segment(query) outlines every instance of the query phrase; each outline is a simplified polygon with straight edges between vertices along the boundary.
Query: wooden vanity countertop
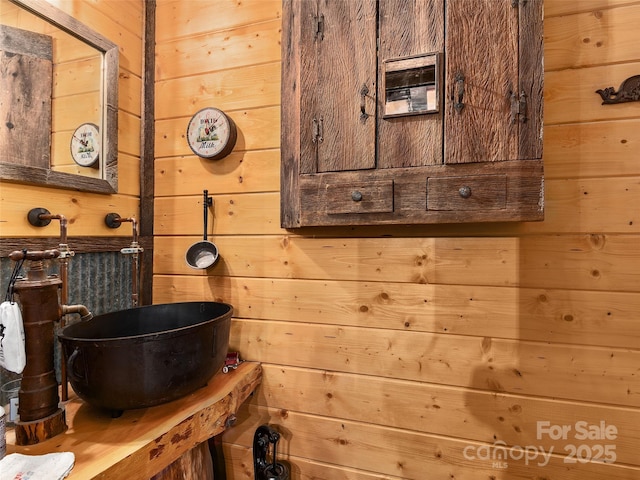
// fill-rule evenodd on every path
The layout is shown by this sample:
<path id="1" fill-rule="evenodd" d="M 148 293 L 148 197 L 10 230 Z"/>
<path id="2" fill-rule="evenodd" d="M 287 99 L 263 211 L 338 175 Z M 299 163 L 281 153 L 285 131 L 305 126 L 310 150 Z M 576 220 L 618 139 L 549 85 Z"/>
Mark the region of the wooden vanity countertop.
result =
<path id="1" fill-rule="evenodd" d="M 211 380 L 208 385 L 187 396 L 163 405 L 141 409 L 125 411 L 119 418 L 111 418 L 109 413 L 95 408 L 80 399 L 71 391 L 69 400 L 65 402 L 67 431 L 37 445 L 16 446 L 14 430 L 10 428 L 7 432 L 7 453 L 18 453 L 36 455 L 48 453 L 69 451 L 75 453 L 75 464 L 67 479 L 72 480 L 99 479 L 104 480 L 147 480 L 198 444 L 222 432 L 235 421 L 235 414 L 240 406 L 258 386 L 262 377 L 262 370 L 259 363 L 243 362 L 237 369 L 226 374 L 218 373 Z"/>

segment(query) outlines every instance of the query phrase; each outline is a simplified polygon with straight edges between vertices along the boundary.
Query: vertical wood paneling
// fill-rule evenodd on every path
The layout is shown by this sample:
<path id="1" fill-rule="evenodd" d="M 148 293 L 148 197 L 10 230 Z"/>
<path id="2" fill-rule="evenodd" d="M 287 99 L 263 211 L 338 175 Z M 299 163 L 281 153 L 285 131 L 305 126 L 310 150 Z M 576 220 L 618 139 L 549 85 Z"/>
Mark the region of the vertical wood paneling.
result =
<path id="1" fill-rule="evenodd" d="M 594 91 L 639 73 L 638 0 L 545 0 L 545 118 L 546 220 L 539 223 L 285 230 L 279 229 L 278 142 L 292 133 L 279 131 L 279 71 L 281 30 L 279 0 L 232 2 L 158 0 L 156 166 L 154 297 L 156 303 L 203 299 L 225 300 L 236 306 L 231 346 L 245 358 L 264 362 L 265 382 L 224 437 L 229 478 L 252 480 L 251 448 L 255 427 L 270 422 L 283 432 L 279 453 L 292 463 L 292 478 L 339 480 L 458 478 L 592 480 L 640 478 L 638 415 L 640 389 L 638 300 L 640 260 L 639 244 L 640 144 L 637 140 L 640 112 L 636 103 L 603 107 Z M 239 140 L 233 155 L 214 163 L 192 156 L 183 135 L 190 116 L 203 106 L 223 107 L 239 125 Z M 210 230 L 222 256 L 217 267 L 195 272 L 184 264 L 184 251 L 202 236 L 200 193 L 207 186 L 214 197 Z M 470 451 L 500 452 L 500 446 L 535 446 L 551 456 L 548 463 L 510 458 L 504 461 L 468 456 Z M 616 427 L 616 438 L 583 440 L 576 437 L 576 422 Z M 570 447 L 583 445 L 583 455 L 595 456 L 601 443 L 616 454 L 608 463 L 572 461 Z M 572 427 L 567 438 L 553 440 L 538 431 L 538 421 Z M 215 8 L 218 15 L 206 20 L 203 14 Z M 282 105 L 285 116 L 297 106 Z"/>

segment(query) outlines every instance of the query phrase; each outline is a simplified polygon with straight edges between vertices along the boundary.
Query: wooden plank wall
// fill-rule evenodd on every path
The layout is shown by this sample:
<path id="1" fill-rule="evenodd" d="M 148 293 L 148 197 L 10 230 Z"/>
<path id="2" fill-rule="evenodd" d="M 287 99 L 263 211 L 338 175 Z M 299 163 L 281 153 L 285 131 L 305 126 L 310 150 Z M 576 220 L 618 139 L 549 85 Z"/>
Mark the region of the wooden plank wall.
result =
<path id="1" fill-rule="evenodd" d="M 618 85 L 629 76 L 640 74 L 640 3 L 636 0 L 545 0 L 545 117 L 546 219 L 543 223 L 283 230 L 279 226 L 279 117 L 281 0 L 157 1 L 154 303 L 207 299 L 230 302 L 236 308 L 230 345 L 245 358 L 264 363 L 264 382 L 224 439 L 229 479 L 253 479 L 251 445 L 254 431 L 263 422 L 277 426 L 283 434 L 278 451 L 292 463 L 292 479 L 363 480 L 382 479 L 545 479 L 552 480 L 640 479 L 640 275 L 640 103 L 602 106 L 595 89 Z M 235 152 L 219 162 L 195 158 L 184 139 L 188 120 L 198 109 L 209 106 L 224 109 L 239 126 Z M 209 271 L 190 270 L 183 258 L 188 246 L 202 238 L 202 189 L 215 197 L 208 238 L 219 246 L 221 262 Z M 565 438 L 554 438 L 540 427 L 570 426 Z M 593 428 L 591 438 L 581 439 L 585 425 Z"/>
<path id="2" fill-rule="evenodd" d="M 141 102 L 143 61 L 143 0 L 98 0 L 89 2 L 82 0 L 48 0 L 55 6 L 84 23 L 119 46 L 119 69 L 118 100 L 119 104 L 118 121 L 118 194 L 112 195 L 94 194 L 61 189 L 22 185 L 18 183 L 0 182 L 0 234 L 3 238 L 14 237 L 57 237 L 59 233 L 59 222 L 52 222 L 48 227 L 32 227 L 27 220 L 27 212 L 33 207 L 44 207 L 54 214 L 64 214 L 69 221 L 68 236 L 131 236 L 131 228 L 109 229 L 104 224 L 104 216 L 110 212 L 116 212 L 124 217 L 139 216 L 140 177 Z M 73 118 L 78 118 L 76 112 L 83 104 L 78 102 L 72 107 L 66 101 L 54 114 L 54 122 L 59 133 L 53 136 L 53 155 L 63 152 L 68 156 L 70 132 L 75 124 Z M 68 97 L 69 93 L 63 90 L 72 83 L 67 76 L 73 72 L 70 64 L 64 68 L 54 70 L 54 96 Z M 73 50 L 62 45 L 63 50 L 66 54 Z M 76 86 L 84 89 L 92 87 Z M 4 256 L 10 252 L 1 252 Z"/>

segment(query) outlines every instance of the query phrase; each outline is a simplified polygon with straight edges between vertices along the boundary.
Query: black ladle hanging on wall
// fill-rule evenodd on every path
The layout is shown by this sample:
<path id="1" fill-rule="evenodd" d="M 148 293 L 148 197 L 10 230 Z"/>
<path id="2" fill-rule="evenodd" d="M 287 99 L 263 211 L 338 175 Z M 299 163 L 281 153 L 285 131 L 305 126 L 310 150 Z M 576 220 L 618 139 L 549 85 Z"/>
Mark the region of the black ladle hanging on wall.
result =
<path id="1" fill-rule="evenodd" d="M 189 266 L 196 269 L 206 269 L 216 264 L 219 258 L 219 254 L 218 249 L 215 244 L 207 240 L 208 220 L 208 208 L 213 205 L 213 199 L 208 194 L 208 190 L 203 191 L 204 197 L 203 205 L 204 213 L 204 231 L 203 240 L 192 245 L 185 254 L 186 261 Z"/>

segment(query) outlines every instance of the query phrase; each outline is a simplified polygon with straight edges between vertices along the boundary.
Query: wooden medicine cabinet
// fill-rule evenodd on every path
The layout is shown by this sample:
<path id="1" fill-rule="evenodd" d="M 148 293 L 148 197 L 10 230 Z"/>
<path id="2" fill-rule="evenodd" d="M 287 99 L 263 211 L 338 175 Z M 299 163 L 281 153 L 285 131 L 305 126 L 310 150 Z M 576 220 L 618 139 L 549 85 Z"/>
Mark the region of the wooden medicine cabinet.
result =
<path id="1" fill-rule="evenodd" d="M 536 221 L 543 219 L 542 110 L 543 65 L 542 0 L 378 0 L 327 1 L 323 0 L 285 0 L 283 11 L 281 224 L 284 228 L 329 225 L 421 224 L 463 222 Z"/>

